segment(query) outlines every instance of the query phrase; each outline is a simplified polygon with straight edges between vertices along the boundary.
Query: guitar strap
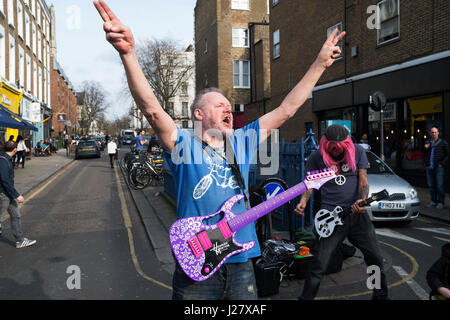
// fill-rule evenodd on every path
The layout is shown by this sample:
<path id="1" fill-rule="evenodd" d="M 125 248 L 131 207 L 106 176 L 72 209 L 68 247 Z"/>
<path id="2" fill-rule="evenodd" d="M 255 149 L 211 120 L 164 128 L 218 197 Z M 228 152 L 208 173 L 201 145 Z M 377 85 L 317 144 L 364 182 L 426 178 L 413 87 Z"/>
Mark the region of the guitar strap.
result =
<path id="1" fill-rule="evenodd" d="M 248 200 L 249 199 L 248 192 L 245 186 L 245 181 L 237 163 L 234 150 L 232 146 L 232 142 L 228 136 L 225 145 L 224 151 L 225 153 L 225 158 L 220 154 L 212 147 L 207 143 L 194 135 L 193 136 L 202 143 L 203 147 L 210 149 L 213 153 L 223 159 L 230 167 L 233 173 L 237 180 L 237 182 L 244 196 L 245 204 L 246 209 L 249 209 Z M 226 150 L 227 143 L 232 148 L 233 159 L 227 159 L 229 156 Z"/>

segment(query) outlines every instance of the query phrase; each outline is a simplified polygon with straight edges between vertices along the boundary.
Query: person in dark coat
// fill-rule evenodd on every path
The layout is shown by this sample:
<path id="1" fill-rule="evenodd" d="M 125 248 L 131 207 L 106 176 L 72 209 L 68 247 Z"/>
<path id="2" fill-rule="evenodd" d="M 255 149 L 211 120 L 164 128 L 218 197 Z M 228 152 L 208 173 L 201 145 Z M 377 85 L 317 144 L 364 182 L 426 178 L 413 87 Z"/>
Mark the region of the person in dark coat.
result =
<path id="1" fill-rule="evenodd" d="M 439 132 L 438 128 L 433 126 L 430 130 L 431 140 L 425 143 L 426 168 L 427 180 L 430 192 L 431 202 L 427 207 L 435 207 L 438 209 L 443 209 L 445 202 L 445 169 L 449 154 L 448 143 L 443 139 L 439 138 Z"/>
<path id="2" fill-rule="evenodd" d="M 430 268 L 427 273 L 427 277 L 426 277 L 428 284 L 431 289 L 430 297 L 434 295 L 439 295 L 444 297 L 448 299 L 450 298 L 450 242 L 442 246 L 441 252 L 441 256 Z"/>

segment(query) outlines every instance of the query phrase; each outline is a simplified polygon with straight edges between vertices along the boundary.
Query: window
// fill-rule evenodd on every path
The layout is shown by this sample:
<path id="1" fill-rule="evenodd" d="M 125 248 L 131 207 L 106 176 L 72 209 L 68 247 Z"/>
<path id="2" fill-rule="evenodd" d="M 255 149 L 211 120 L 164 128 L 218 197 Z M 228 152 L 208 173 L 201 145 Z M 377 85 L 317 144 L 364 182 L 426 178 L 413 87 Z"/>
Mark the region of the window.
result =
<path id="1" fill-rule="evenodd" d="M 5 0 L 0 0 L 0 13 L 2 13 L 4 17 L 4 1 Z"/>
<path id="2" fill-rule="evenodd" d="M 8 0 L 7 4 L 8 8 L 7 7 L 8 20 L 8 24 L 13 27 L 14 27 L 14 4 L 13 0 Z"/>
<path id="3" fill-rule="evenodd" d="M 23 87 L 24 87 L 25 81 L 25 59 L 24 50 L 19 44 L 19 78 L 20 86 Z"/>
<path id="4" fill-rule="evenodd" d="M 273 0 L 272 5 L 273 6 L 277 5 L 279 2 L 279 0 Z"/>
<path id="5" fill-rule="evenodd" d="M 189 108 L 188 106 L 188 102 L 182 102 L 182 115 L 183 117 L 187 117 L 189 116 L 188 112 Z"/>
<path id="6" fill-rule="evenodd" d="M 241 60 L 234 60 L 233 63 L 233 82 L 234 88 L 250 88 L 250 65 L 249 61 Z"/>
<path id="7" fill-rule="evenodd" d="M 29 55 L 27 53 L 26 55 L 26 86 L 25 86 L 27 91 L 31 91 L 31 59 Z"/>
<path id="8" fill-rule="evenodd" d="M 33 65 L 33 95 L 36 96 L 37 96 L 37 64 L 34 60 Z"/>
<path id="9" fill-rule="evenodd" d="M 234 104 L 234 111 L 237 112 L 244 112 L 244 104 Z"/>
<path id="10" fill-rule="evenodd" d="M 231 9 L 242 10 L 249 10 L 249 0 L 232 0 L 231 5 Z"/>
<path id="11" fill-rule="evenodd" d="M 25 13 L 25 42 L 28 47 L 29 49 L 30 47 L 30 18 L 28 13 L 26 11 Z"/>
<path id="12" fill-rule="evenodd" d="M 380 23 L 380 27 L 377 31 L 377 44 L 381 44 L 399 38 L 400 32 L 400 11 L 399 0 L 385 0 L 378 3 L 378 11 L 380 15 L 379 19 Z"/>
<path id="13" fill-rule="evenodd" d="M 41 33 L 38 29 L 37 34 L 38 38 L 37 47 L 38 45 L 37 50 L 37 56 L 40 61 L 42 61 L 42 48 L 41 37 Z"/>
<path id="14" fill-rule="evenodd" d="M 189 121 L 183 120 L 182 123 L 182 128 L 189 128 Z"/>
<path id="15" fill-rule="evenodd" d="M 42 79 L 43 81 L 42 69 L 40 66 L 38 69 L 38 94 L 37 94 L 39 102 L 40 100 L 41 102 L 43 97 L 42 90 Z"/>
<path id="16" fill-rule="evenodd" d="M 6 75 L 6 56 L 5 37 L 5 32 L 4 27 L 0 25 L 0 77 L 5 77 Z"/>
<path id="17" fill-rule="evenodd" d="M 181 94 L 183 95 L 187 95 L 188 93 L 188 87 L 187 83 L 182 83 L 181 86 Z"/>
<path id="18" fill-rule="evenodd" d="M 273 37 L 273 58 L 275 59 L 280 57 L 280 31 L 279 29 L 275 31 L 274 30 Z"/>
<path id="19" fill-rule="evenodd" d="M 249 46 L 249 33 L 248 29 L 237 28 L 233 28 L 232 31 L 232 46 L 235 47 L 243 47 L 248 48 Z"/>
<path id="20" fill-rule="evenodd" d="M 15 41 L 13 36 L 11 34 L 9 37 L 9 79 L 11 82 L 15 82 L 16 81 L 16 77 L 15 73 L 16 69 L 15 58 L 16 60 L 15 49 Z"/>
<path id="21" fill-rule="evenodd" d="M 36 54 L 36 46 L 37 48 L 36 43 L 37 43 L 36 38 L 36 27 L 34 23 L 32 25 L 32 37 L 31 39 L 33 47 L 33 52 L 35 56 Z"/>
<path id="22" fill-rule="evenodd" d="M 41 10 L 39 2 L 37 2 L 37 10 L 36 17 L 37 23 L 40 27 L 41 21 Z"/>
<path id="23" fill-rule="evenodd" d="M 17 2 L 17 15 L 18 33 L 19 36 L 22 40 L 24 38 L 23 33 L 23 8 L 21 3 L 19 2 Z"/>
<path id="24" fill-rule="evenodd" d="M 333 31 L 337 28 L 338 30 L 337 37 L 342 31 L 342 23 L 340 22 L 335 25 L 327 29 L 327 39 Z M 340 40 L 337 44 L 338 47 L 340 47 L 342 53 L 343 49 L 343 40 Z M 336 61 L 342 59 L 342 55 L 336 59 Z"/>

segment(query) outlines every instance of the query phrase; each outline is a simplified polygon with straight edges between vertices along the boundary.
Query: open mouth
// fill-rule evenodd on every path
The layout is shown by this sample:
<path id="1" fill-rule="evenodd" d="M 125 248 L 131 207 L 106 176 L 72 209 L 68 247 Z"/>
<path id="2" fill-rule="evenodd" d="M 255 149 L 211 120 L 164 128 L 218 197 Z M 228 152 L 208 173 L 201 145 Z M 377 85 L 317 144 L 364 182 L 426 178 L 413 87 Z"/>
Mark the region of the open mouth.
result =
<path id="1" fill-rule="evenodd" d="M 232 120 L 231 116 L 226 116 L 225 118 L 224 116 L 223 122 L 228 125 L 231 125 Z"/>

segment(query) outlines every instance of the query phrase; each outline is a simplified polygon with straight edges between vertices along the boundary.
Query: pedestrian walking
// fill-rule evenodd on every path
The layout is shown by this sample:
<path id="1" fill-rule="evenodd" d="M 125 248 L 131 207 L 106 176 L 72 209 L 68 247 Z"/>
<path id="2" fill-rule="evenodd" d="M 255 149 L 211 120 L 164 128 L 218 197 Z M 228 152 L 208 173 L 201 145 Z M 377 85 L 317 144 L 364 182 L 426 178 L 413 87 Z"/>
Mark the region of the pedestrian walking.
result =
<path id="1" fill-rule="evenodd" d="M 359 207 L 358 203 L 368 198 L 369 188 L 367 177 L 368 160 L 364 149 L 359 145 L 355 145 L 348 135 L 349 131 L 343 126 L 335 124 L 328 127 L 320 142 L 319 150 L 313 152 L 306 163 L 305 171 L 311 172 L 327 167 L 332 168 L 336 173 L 337 177 L 323 185 L 320 190 L 321 200 L 320 208 L 333 212 L 336 206 L 351 208 L 352 213 L 343 218 L 343 226 L 339 226 L 330 237 L 318 239 L 315 253 L 303 287 L 303 292 L 299 299 L 308 300 L 314 299 L 318 292 L 321 280 L 326 270 L 332 255 L 346 238 L 356 247 L 360 249 L 364 255 L 364 260 L 368 266 L 376 265 L 379 269 L 381 277 L 380 287 L 373 290 L 372 299 L 388 299 L 388 290 L 383 265 L 383 261 L 373 225 L 364 207 Z M 306 205 L 313 191 L 311 188 L 303 194 L 300 201 L 295 210 L 299 214 L 303 216 Z"/>
<path id="2" fill-rule="evenodd" d="M 15 241 L 16 248 L 23 248 L 35 244 L 37 240 L 30 240 L 24 237 L 21 221 L 21 217 L 19 207 L 19 203 L 24 203 L 24 197 L 18 193 L 14 186 L 14 170 L 12 161 L 12 157 L 17 153 L 17 144 L 13 141 L 5 142 L 4 151 L 0 153 L 0 223 L 3 221 L 2 216 L 6 210 L 10 216 L 10 220 L 11 228 Z M 0 235 L 1 233 L 1 224 L 0 226 Z"/>
<path id="3" fill-rule="evenodd" d="M 25 142 L 25 141 L 21 135 L 18 135 L 17 140 L 17 150 L 16 161 L 17 161 L 15 164 L 16 167 L 19 167 L 20 161 L 22 164 L 22 168 L 24 168 L 25 162 L 25 154 L 27 150 L 27 148 Z"/>
<path id="4" fill-rule="evenodd" d="M 431 198 L 431 203 L 428 204 L 428 207 L 434 207 L 438 209 L 443 209 L 445 202 L 445 170 L 449 155 L 448 144 L 446 140 L 439 138 L 439 131 L 437 127 L 433 126 L 430 130 L 431 141 L 426 141 L 424 146 L 425 148 L 427 181 Z"/>
<path id="5" fill-rule="evenodd" d="M 111 138 L 107 145 L 107 150 L 110 160 L 111 169 L 112 168 L 114 168 L 114 160 L 117 159 L 117 151 L 119 150 L 115 141 L 115 139 Z"/>
<path id="6" fill-rule="evenodd" d="M 69 135 L 67 134 L 65 134 L 64 139 L 64 143 L 63 141 L 64 147 L 66 150 L 66 156 L 69 156 Z"/>
<path id="7" fill-rule="evenodd" d="M 93 2 L 104 21 L 103 27 L 106 34 L 106 38 L 118 52 L 124 65 L 130 90 L 140 109 L 158 136 L 161 144 L 169 154 L 166 158 L 174 177 L 174 182 L 178 189 L 177 206 L 178 219 L 209 215 L 219 208 L 226 199 L 237 194 L 244 194 L 248 200 L 249 162 L 256 156 L 260 144 L 276 129 L 293 116 L 306 100 L 320 77 L 342 52 L 336 43 L 346 34 L 342 32 L 338 37 L 336 28 L 325 42 L 317 57 L 303 78 L 290 92 L 278 107 L 241 129 L 233 130 L 233 116 L 231 103 L 218 88 L 208 88 L 200 91 L 195 99 L 191 109 L 192 119 L 201 123 L 201 128 L 192 132 L 177 127 L 174 121 L 161 105 L 145 78 L 137 58 L 134 39 L 130 29 L 122 24 L 103 0 Z M 229 257 L 219 271 L 205 281 L 194 281 L 183 272 L 180 262 L 176 264 L 173 280 L 173 299 L 216 299 L 245 300 L 257 298 L 256 284 L 252 260 L 261 254 L 254 223 L 250 223 L 235 233 L 235 237 L 240 242 L 254 241 L 255 246 L 248 250 Z M 216 173 L 221 172 L 226 183 L 203 183 L 211 175 L 214 168 Z M 232 208 L 236 215 L 247 210 L 243 200 Z M 187 161 L 179 161 L 181 151 Z M 207 223 L 218 223 L 217 216 Z M 226 144 L 231 148 L 225 152 Z"/>

